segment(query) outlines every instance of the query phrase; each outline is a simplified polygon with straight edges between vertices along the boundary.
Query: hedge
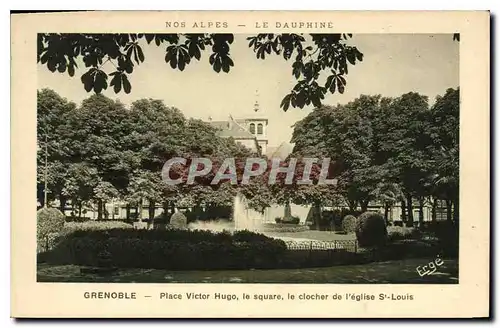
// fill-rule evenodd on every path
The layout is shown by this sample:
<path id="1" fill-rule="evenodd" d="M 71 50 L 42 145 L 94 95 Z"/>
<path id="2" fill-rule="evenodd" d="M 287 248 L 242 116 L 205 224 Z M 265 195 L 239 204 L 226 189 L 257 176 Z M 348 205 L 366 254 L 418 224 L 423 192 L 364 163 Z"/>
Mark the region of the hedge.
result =
<path id="1" fill-rule="evenodd" d="M 100 221 L 92 220 L 91 221 L 79 222 L 66 222 L 62 230 L 63 233 L 69 233 L 78 230 L 100 230 L 121 229 L 132 229 L 133 225 L 122 221 L 110 220 L 104 220 Z"/>
<path id="2" fill-rule="evenodd" d="M 140 230 L 114 229 L 107 231 L 75 231 L 62 240 L 46 257 L 46 262 L 54 264 L 68 264 L 90 266 L 95 266 L 99 259 L 98 254 L 102 252 L 109 252 L 111 256 L 111 264 L 116 267 L 125 268 L 146 268 L 180 270 L 270 268 L 275 267 L 286 250 L 286 245 L 283 241 L 274 239 L 247 231 L 238 232 L 233 235 L 226 233 L 213 233 L 206 231 L 169 230 L 164 231 L 152 230 Z"/>

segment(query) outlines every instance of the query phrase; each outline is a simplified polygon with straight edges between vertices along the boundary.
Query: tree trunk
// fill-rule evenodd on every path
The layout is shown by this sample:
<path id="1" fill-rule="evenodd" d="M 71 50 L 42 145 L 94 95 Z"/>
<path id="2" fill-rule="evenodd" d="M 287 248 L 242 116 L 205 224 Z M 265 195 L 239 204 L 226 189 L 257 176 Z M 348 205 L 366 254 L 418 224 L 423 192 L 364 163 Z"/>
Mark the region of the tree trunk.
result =
<path id="1" fill-rule="evenodd" d="M 67 199 L 63 196 L 61 194 L 59 198 L 60 202 L 60 211 L 64 214 L 65 214 L 65 210 Z"/>
<path id="2" fill-rule="evenodd" d="M 357 201 L 347 199 L 347 203 L 349 207 L 350 212 L 352 213 L 356 211 L 357 207 Z"/>
<path id="3" fill-rule="evenodd" d="M 320 230 L 321 212 L 320 204 L 319 203 L 315 203 L 315 213 L 314 218 L 316 222 L 316 230 Z"/>
<path id="4" fill-rule="evenodd" d="M 424 197 L 420 197 L 419 200 L 419 227 L 423 227 L 424 221 L 424 212 L 423 214 L 424 208 Z"/>
<path id="5" fill-rule="evenodd" d="M 169 217 L 168 215 L 169 209 L 169 202 L 167 201 L 163 201 L 162 205 L 163 209 L 163 216 L 165 219 Z"/>
<path id="6" fill-rule="evenodd" d="M 82 212 L 82 202 L 79 202 L 78 207 L 78 214 L 79 218 L 81 218 Z"/>
<path id="7" fill-rule="evenodd" d="M 151 200 L 149 200 L 148 203 L 148 229 L 154 228 L 155 207 L 155 202 Z"/>
<path id="8" fill-rule="evenodd" d="M 458 223 L 459 221 L 459 197 L 455 197 L 454 201 L 453 202 L 453 219 L 455 223 Z"/>
<path id="9" fill-rule="evenodd" d="M 127 203 L 126 206 L 126 220 L 130 220 L 130 204 Z"/>
<path id="10" fill-rule="evenodd" d="M 438 202 L 437 198 L 433 198 L 432 203 L 432 207 L 431 218 L 432 222 L 436 222 L 437 218 L 437 202 Z"/>
<path id="11" fill-rule="evenodd" d="M 143 202 L 142 196 L 139 200 L 138 205 L 138 216 L 139 222 L 142 222 Z"/>
<path id="12" fill-rule="evenodd" d="M 401 219 L 405 224 L 407 221 L 406 208 L 406 204 L 405 200 L 401 200 Z"/>
<path id="13" fill-rule="evenodd" d="M 208 219 L 205 214 L 204 208 L 202 207 L 201 203 L 197 203 L 195 209 L 195 216 L 194 216 L 196 220 L 200 220 L 205 221 Z"/>
<path id="14" fill-rule="evenodd" d="M 39 197 L 39 201 L 40 203 L 39 208 L 44 208 L 45 206 L 45 201 L 43 193 L 42 194 L 40 198 Z M 42 245 L 41 247 L 43 247 Z"/>
<path id="15" fill-rule="evenodd" d="M 384 207 L 384 217 L 386 224 L 387 227 L 389 224 L 389 207 L 390 206 L 386 205 Z"/>
<path id="16" fill-rule="evenodd" d="M 99 199 L 98 202 L 98 213 L 97 220 L 102 220 L 103 216 L 103 204 L 102 200 Z"/>
<path id="17" fill-rule="evenodd" d="M 366 212 L 368 208 L 369 201 L 367 200 L 363 200 L 359 202 L 361 207 L 361 211 L 364 212 Z"/>
<path id="18" fill-rule="evenodd" d="M 447 221 L 451 221 L 452 219 L 452 201 L 448 199 L 446 199 L 447 216 Z"/>
<path id="19" fill-rule="evenodd" d="M 175 213 L 175 204 L 172 200 L 172 202 L 170 202 L 170 216 Z"/>
<path id="20" fill-rule="evenodd" d="M 407 227 L 413 227 L 414 222 L 413 213 L 413 209 L 412 196 L 409 194 L 406 195 L 407 201 L 407 206 L 408 216 Z"/>
<path id="21" fill-rule="evenodd" d="M 155 202 L 150 200 L 149 202 L 148 211 L 148 215 L 150 220 L 153 220 L 155 215 L 155 204 L 156 206 Z"/>

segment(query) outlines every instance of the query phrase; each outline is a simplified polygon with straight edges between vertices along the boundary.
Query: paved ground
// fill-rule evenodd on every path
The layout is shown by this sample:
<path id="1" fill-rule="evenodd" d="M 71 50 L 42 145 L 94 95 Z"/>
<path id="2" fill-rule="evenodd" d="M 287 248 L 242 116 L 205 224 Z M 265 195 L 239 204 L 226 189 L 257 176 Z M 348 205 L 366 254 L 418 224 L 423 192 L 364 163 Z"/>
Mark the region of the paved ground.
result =
<path id="1" fill-rule="evenodd" d="M 213 271 L 177 271 L 133 269 L 119 270 L 115 275 L 108 277 L 100 277 L 96 275 L 88 274 L 84 275 L 80 274 L 78 266 L 53 266 L 42 264 L 38 266 L 37 278 L 38 282 L 114 282 L 125 283 L 129 282 L 136 283 L 314 283 L 363 284 L 372 283 L 439 284 L 458 284 L 458 260 L 446 260 L 433 274 L 421 277 L 416 271 L 417 267 L 425 265 L 434 259 L 409 259 L 407 260 L 380 262 L 361 265 L 338 266 L 323 268 L 291 269 L 275 270 L 253 270 Z"/>

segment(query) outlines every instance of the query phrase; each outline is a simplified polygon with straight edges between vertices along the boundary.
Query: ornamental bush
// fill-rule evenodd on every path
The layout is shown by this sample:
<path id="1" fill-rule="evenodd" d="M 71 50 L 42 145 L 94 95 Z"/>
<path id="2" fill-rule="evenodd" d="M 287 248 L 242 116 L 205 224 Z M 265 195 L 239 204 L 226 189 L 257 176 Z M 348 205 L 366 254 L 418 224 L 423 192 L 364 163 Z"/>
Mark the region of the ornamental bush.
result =
<path id="1" fill-rule="evenodd" d="M 356 235 L 358 242 L 361 247 L 374 247 L 381 246 L 385 244 L 387 240 L 387 232 L 386 223 L 383 215 L 379 213 L 373 212 L 365 212 L 359 216 L 356 225 Z"/>
<path id="2" fill-rule="evenodd" d="M 57 235 L 61 230 L 64 226 L 65 218 L 64 214 L 56 208 L 43 208 L 37 211 L 37 246 L 40 251 L 48 250 L 52 245 L 51 244 L 55 243 L 55 239 L 57 239 Z"/>
<path id="3" fill-rule="evenodd" d="M 297 216 L 290 216 L 287 218 L 276 218 L 275 221 L 278 224 L 299 224 L 300 222 L 300 218 Z"/>
<path id="4" fill-rule="evenodd" d="M 175 229 L 185 229 L 187 226 L 187 217 L 181 212 L 175 212 L 170 218 L 170 226 Z"/>
<path id="5" fill-rule="evenodd" d="M 346 233 L 355 233 L 356 229 L 357 220 L 358 220 L 355 216 L 351 215 L 346 215 L 342 221 L 342 230 Z"/>

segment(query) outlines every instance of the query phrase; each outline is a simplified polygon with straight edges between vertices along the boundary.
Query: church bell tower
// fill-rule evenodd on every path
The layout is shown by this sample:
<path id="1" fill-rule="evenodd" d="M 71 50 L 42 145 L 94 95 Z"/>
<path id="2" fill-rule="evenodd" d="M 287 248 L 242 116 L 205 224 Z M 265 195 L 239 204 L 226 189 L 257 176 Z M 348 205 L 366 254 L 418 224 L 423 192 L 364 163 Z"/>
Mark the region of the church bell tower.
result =
<path id="1" fill-rule="evenodd" d="M 247 128 L 250 133 L 256 137 L 258 145 L 261 150 L 261 154 L 265 155 L 267 150 L 268 141 L 267 134 L 268 120 L 266 116 L 262 112 L 259 102 L 258 95 L 258 91 L 256 91 L 256 99 L 253 108 L 253 114 L 246 118 L 246 122 Z"/>

